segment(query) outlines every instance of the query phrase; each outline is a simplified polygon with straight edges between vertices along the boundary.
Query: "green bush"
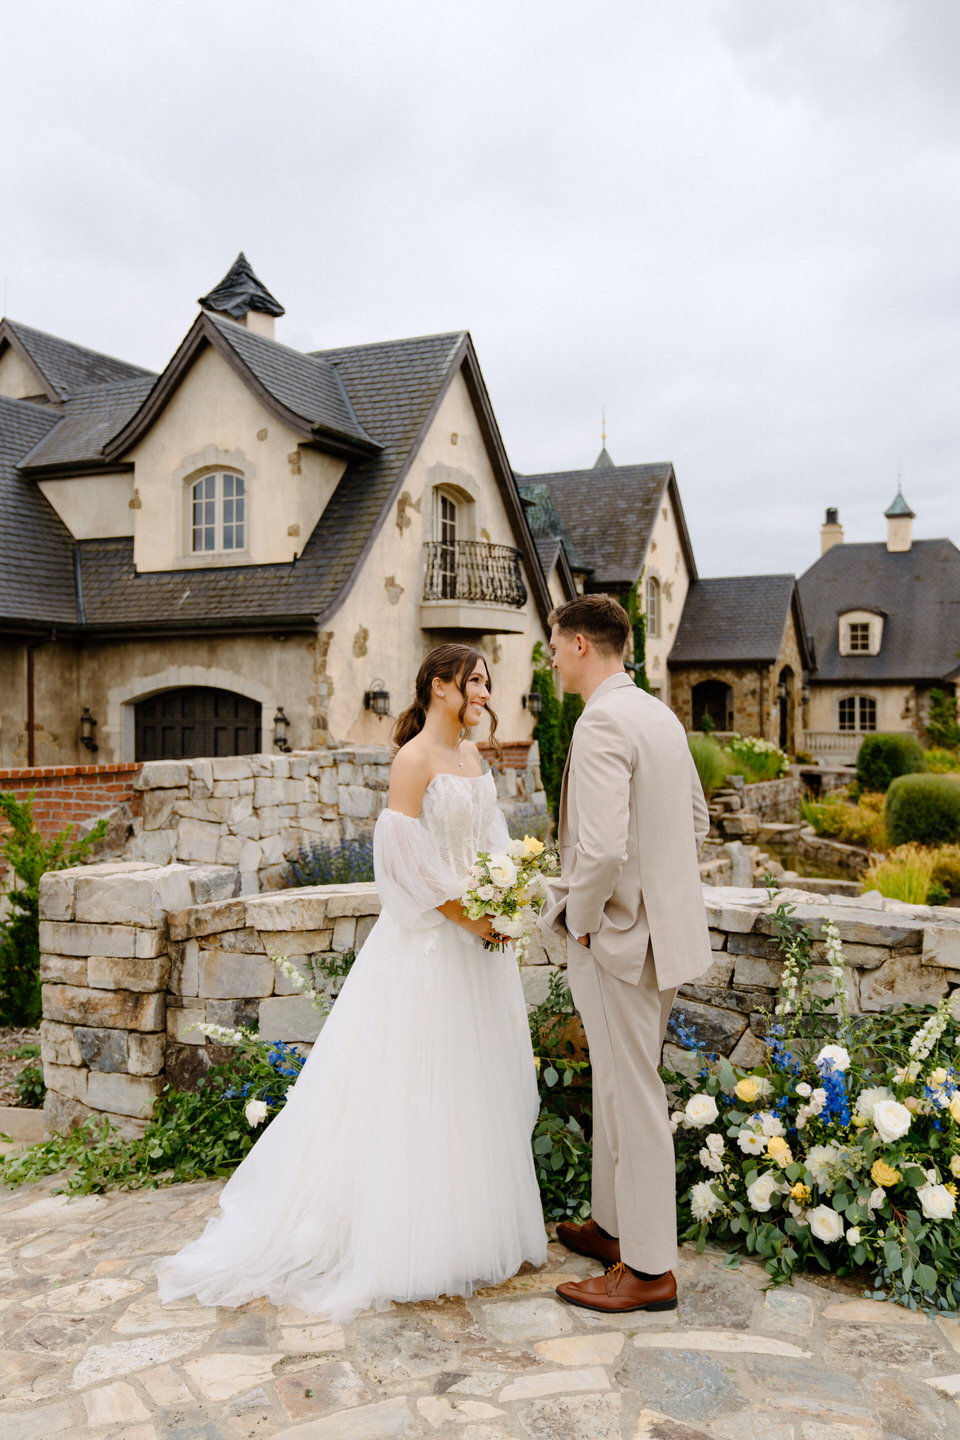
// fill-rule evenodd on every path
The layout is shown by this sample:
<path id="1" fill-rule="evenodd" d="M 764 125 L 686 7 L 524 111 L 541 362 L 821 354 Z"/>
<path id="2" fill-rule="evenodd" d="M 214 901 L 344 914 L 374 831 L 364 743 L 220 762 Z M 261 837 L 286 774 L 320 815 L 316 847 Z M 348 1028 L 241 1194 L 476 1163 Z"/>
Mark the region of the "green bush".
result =
<path id="1" fill-rule="evenodd" d="M 944 775 L 921 774 L 917 775 L 905 774 L 895 779 L 888 790 L 885 808 L 885 825 L 892 844 L 898 846 L 914 842 L 924 845 L 949 844 L 960 840 L 960 783 Z"/>
<path id="2" fill-rule="evenodd" d="M 728 772 L 728 758 L 717 743 L 707 735 L 693 733 L 687 735 L 688 743 L 704 793 L 708 796 L 715 790 L 722 786 Z"/>
<path id="3" fill-rule="evenodd" d="M 560 735 L 561 703 L 557 696 L 552 667 L 552 658 L 539 640 L 533 647 L 533 671 L 531 691 L 541 695 L 541 710 L 533 730 L 533 738 L 538 744 L 541 776 L 549 807 L 554 814 L 558 813 L 559 799 L 566 754 Z"/>
<path id="4" fill-rule="evenodd" d="M 38 1108 L 43 1106 L 46 1086 L 44 1081 L 42 1065 L 30 1065 L 20 1071 L 16 1081 L 17 1088 L 18 1104 L 25 1107 Z"/>
<path id="5" fill-rule="evenodd" d="M 955 751 L 960 744 L 960 723 L 958 723 L 958 700 L 956 696 L 949 696 L 939 688 L 930 691 L 926 732 L 932 746 L 950 748 Z"/>
<path id="6" fill-rule="evenodd" d="M 924 751 L 924 767 L 927 772 L 934 773 L 947 773 L 960 770 L 960 757 L 957 750 L 941 746 L 933 746 Z"/>
<path id="7" fill-rule="evenodd" d="M 859 749 L 856 764 L 857 779 L 862 789 L 868 791 L 886 791 L 893 780 L 899 776 L 924 771 L 924 751 L 915 736 L 879 733 L 865 737 Z"/>

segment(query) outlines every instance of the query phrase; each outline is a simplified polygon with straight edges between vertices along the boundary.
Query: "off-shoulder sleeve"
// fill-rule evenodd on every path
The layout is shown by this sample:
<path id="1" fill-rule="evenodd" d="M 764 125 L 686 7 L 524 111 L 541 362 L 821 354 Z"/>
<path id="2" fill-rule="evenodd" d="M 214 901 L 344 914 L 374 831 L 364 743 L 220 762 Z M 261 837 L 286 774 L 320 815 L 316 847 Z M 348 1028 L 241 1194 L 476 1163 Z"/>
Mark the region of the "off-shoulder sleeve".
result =
<path id="1" fill-rule="evenodd" d="M 383 910 L 399 923 L 409 928 L 439 925 L 443 920 L 436 907 L 463 894 L 467 885 L 442 858 L 434 839 L 419 820 L 387 808 L 379 816 L 374 831 L 374 868 L 376 885 Z"/>

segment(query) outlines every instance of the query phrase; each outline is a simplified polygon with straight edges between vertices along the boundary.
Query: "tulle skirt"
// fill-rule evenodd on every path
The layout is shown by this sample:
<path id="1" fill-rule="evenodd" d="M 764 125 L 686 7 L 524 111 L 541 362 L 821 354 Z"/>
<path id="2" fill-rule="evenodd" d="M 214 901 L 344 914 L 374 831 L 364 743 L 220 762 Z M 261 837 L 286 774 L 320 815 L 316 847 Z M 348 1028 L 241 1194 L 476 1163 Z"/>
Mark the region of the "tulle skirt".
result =
<path id="1" fill-rule="evenodd" d="M 543 1264 L 547 1242 L 529 1140 L 538 1112 L 537 1086 L 520 979 L 512 951 L 487 952 L 478 939 L 451 922 L 420 930 L 404 929 L 385 913 L 375 924 L 284 1107 L 223 1188 L 219 1211 L 196 1242 L 156 1264 L 162 1301 L 195 1294 L 206 1305 L 237 1306 L 259 1296 L 335 1320 L 346 1321 L 362 1310 L 445 1295 L 469 1295 L 475 1287 L 503 1282 L 525 1261 Z"/>

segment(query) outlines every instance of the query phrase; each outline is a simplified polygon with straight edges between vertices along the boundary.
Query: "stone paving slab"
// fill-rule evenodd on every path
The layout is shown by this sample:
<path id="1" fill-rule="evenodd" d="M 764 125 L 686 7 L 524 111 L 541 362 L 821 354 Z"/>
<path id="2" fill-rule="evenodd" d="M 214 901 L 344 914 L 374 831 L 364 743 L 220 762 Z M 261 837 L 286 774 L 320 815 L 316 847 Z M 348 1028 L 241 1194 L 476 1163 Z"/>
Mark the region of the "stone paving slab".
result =
<path id="1" fill-rule="evenodd" d="M 851 1283 L 804 1277 L 791 1288 L 765 1292 L 763 1269 L 751 1261 L 735 1271 L 721 1267 L 722 1254 L 683 1252 L 679 1268 L 680 1304 L 676 1312 L 604 1317 L 564 1305 L 553 1292 L 561 1280 L 597 1272 L 597 1267 L 552 1242 L 545 1267 L 470 1297 L 401 1306 L 339 1326 L 298 1310 L 256 1302 L 232 1311 L 183 1302 L 164 1308 L 157 1302 L 151 1260 L 195 1238 L 216 1206 L 220 1182 L 67 1200 L 52 1181 L 0 1193 L 0 1434 L 3 1440 L 315 1440 L 720 1440 L 960 1440 L 960 1321 L 927 1318 L 863 1298 Z"/>

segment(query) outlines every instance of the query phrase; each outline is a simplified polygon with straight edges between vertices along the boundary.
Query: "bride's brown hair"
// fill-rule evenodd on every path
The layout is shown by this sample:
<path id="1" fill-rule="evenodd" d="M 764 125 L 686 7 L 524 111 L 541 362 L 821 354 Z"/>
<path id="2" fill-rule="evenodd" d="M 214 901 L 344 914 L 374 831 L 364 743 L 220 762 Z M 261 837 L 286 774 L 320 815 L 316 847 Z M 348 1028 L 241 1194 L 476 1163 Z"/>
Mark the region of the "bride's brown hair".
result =
<path id="1" fill-rule="evenodd" d="M 416 677 L 414 702 L 398 717 L 392 738 L 398 747 L 403 746 L 423 729 L 431 699 L 433 679 L 439 679 L 448 683 L 454 683 L 464 698 L 458 716 L 462 726 L 467 708 L 466 683 L 477 663 L 481 662 L 486 670 L 488 689 L 493 689 L 488 662 L 481 652 L 470 646 L 462 644 L 445 644 L 431 650 L 422 663 Z M 486 709 L 490 719 L 490 740 L 499 755 L 502 749 L 496 739 L 497 715 L 488 704 Z"/>

